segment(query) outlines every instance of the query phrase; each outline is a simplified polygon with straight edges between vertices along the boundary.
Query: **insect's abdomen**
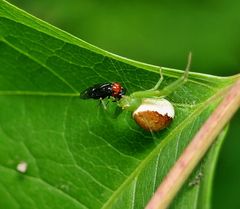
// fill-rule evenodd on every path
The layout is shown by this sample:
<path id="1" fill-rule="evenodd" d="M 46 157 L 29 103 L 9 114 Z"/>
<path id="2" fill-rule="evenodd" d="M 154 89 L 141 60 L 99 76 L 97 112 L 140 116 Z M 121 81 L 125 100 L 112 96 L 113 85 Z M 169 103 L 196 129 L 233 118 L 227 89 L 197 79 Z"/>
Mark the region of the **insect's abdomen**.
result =
<path id="1" fill-rule="evenodd" d="M 85 99 L 90 99 L 88 98 L 97 99 L 103 99 L 112 95 L 112 85 L 111 83 L 108 83 L 104 84 L 98 84 L 94 86 L 87 89 L 81 93 L 80 98 Z"/>

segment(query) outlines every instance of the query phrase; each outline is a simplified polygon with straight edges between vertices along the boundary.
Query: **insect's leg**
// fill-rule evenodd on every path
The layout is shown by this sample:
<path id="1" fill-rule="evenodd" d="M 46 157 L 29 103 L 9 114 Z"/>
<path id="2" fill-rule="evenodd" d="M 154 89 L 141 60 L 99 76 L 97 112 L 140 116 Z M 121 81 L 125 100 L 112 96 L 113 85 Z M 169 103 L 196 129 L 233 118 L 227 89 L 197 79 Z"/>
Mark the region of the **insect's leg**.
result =
<path id="1" fill-rule="evenodd" d="M 164 96 L 166 96 L 170 94 L 181 86 L 187 81 L 190 67 L 192 58 L 192 53 L 190 52 L 188 56 L 188 60 L 186 68 L 184 73 L 179 79 L 167 86 L 161 90 L 161 94 Z"/>
<path id="2" fill-rule="evenodd" d="M 107 101 L 105 105 L 107 108 L 108 103 L 109 105 L 110 96 L 108 96 L 107 99 Z"/>
<path id="3" fill-rule="evenodd" d="M 188 58 L 188 61 L 187 66 L 183 75 L 178 79 L 172 83 L 160 90 L 155 89 L 153 90 L 141 91 L 135 92 L 130 96 L 137 98 L 141 98 L 158 97 L 163 97 L 167 96 L 173 92 L 181 86 L 187 81 L 189 70 L 191 62 L 191 59 L 192 55 L 190 51 Z"/>
<path id="4" fill-rule="evenodd" d="M 153 90 L 153 91 L 158 89 L 163 80 L 163 76 L 162 69 L 163 68 L 159 67 L 160 69 L 159 73 L 160 71 L 160 78 L 158 82 L 157 81 L 156 85 L 151 89 L 148 90 Z"/>
<path id="5" fill-rule="evenodd" d="M 118 98 L 117 97 L 113 97 L 111 98 L 109 95 L 108 99 L 110 99 L 110 97 L 112 102 L 117 102 L 118 100 Z"/>
<path id="6" fill-rule="evenodd" d="M 107 109 L 106 105 L 102 98 L 100 98 L 100 102 L 103 106 L 103 107 L 106 111 Z"/>

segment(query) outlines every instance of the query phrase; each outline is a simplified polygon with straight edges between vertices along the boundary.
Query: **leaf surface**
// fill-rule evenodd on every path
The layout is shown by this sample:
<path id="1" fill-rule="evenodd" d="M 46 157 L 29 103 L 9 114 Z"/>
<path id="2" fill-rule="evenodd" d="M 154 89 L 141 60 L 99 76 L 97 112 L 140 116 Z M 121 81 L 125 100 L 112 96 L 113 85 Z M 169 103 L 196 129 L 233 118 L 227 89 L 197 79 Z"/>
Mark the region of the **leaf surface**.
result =
<path id="1" fill-rule="evenodd" d="M 129 93 L 139 90 L 151 89 L 159 79 L 159 68 L 130 60 L 114 55 L 84 42 L 18 9 L 6 2 L 1 0 L 0 5 L 0 139 L 0 208 L 94 208 L 143 208 L 146 204 L 165 175 L 202 124 L 214 109 L 218 102 L 217 98 L 209 101 L 212 97 L 233 83 L 236 77 L 224 78 L 192 73 L 187 83 L 167 98 L 174 104 L 176 111 L 176 117 L 170 127 L 163 131 L 156 134 L 147 133 L 135 124 L 129 112 L 122 112 L 116 119 L 112 113 L 117 104 L 113 103 L 108 104 L 109 112 L 105 111 L 98 105 L 98 101 L 79 99 L 79 92 L 92 85 L 98 83 L 116 81 L 121 82 Z M 193 202 L 197 206 L 196 198 L 203 201 L 207 198 L 201 198 L 200 190 L 186 187 L 175 201 L 172 207 L 177 209 L 179 204 L 184 206 L 184 202 L 188 203 L 184 208 L 193 208 Z M 182 75 L 181 71 L 164 68 L 164 80 L 162 86 L 167 85 Z M 27 162 L 28 166 L 26 173 L 20 174 L 15 168 L 22 161 Z M 214 163 L 218 152 L 218 148 L 210 158 Z M 206 167 L 214 165 L 206 162 Z"/>

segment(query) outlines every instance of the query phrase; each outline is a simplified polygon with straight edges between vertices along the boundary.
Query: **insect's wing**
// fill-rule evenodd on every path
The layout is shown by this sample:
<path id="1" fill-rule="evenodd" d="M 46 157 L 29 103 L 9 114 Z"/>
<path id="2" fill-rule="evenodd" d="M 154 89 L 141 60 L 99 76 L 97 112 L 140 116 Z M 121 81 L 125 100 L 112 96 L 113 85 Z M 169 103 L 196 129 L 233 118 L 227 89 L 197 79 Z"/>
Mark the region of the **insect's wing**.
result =
<path id="1" fill-rule="evenodd" d="M 80 98 L 85 99 L 90 99 L 90 98 L 94 99 L 98 99 L 102 98 L 103 99 L 108 96 L 110 96 L 112 92 L 111 89 L 112 84 L 110 83 L 100 83 L 102 84 L 97 84 L 93 86 L 88 88 L 82 92 L 81 91 Z"/>
<path id="2" fill-rule="evenodd" d="M 83 99 L 87 99 L 91 98 L 91 93 L 90 92 L 92 91 L 92 87 L 86 89 L 80 93 L 80 98 Z"/>

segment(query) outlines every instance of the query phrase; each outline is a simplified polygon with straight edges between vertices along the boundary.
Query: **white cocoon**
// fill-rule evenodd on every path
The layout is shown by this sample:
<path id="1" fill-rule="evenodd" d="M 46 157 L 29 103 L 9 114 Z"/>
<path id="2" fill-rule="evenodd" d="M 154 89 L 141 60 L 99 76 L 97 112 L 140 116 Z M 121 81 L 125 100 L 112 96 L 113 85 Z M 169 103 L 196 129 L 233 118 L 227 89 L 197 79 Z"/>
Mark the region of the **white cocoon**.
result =
<path id="1" fill-rule="evenodd" d="M 166 115 L 170 117 L 170 118 L 174 118 L 175 114 L 174 108 L 172 104 L 167 100 L 162 98 L 146 98 L 148 99 L 144 99 L 141 105 L 134 111 L 133 115 L 134 115 L 140 112 L 151 111 L 157 112 L 162 115 L 164 116 Z"/>

